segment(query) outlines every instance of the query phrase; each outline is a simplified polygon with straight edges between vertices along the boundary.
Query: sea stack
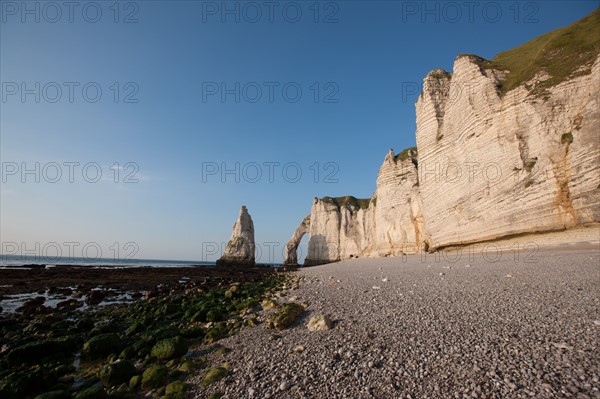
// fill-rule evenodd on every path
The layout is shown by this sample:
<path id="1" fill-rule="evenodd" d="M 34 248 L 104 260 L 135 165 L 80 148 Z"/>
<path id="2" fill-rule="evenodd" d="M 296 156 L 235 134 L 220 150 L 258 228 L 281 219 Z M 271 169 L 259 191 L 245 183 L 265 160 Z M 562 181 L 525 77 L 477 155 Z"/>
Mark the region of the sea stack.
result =
<path id="1" fill-rule="evenodd" d="M 255 249 L 254 226 L 252 219 L 246 207 L 242 206 L 237 220 L 233 227 L 233 231 L 231 237 L 226 246 L 223 256 L 217 260 L 217 265 L 250 266 L 255 266 Z"/>

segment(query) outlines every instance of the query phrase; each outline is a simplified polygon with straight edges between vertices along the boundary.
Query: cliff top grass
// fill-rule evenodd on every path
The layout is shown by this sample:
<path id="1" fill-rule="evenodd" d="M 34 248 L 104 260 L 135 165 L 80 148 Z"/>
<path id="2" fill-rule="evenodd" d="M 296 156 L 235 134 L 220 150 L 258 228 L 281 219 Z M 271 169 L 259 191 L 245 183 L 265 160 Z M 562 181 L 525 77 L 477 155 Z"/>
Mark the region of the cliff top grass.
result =
<path id="1" fill-rule="evenodd" d="M 368 208 L 371 199 L 358 199 L 353 196 L 331 197 L 326 196 L 320 199 L 327 203 L 336 205 L 339 209 L 340 208 L 345 205 L 349 205 L 353 207 L 358 208 L 364 209 Z"/>
<path id="2" fill-rule="evenodd" d="M 411 147 L 405 149 L 399 153 L 394 157 L 394 159 L 397 163 L 398 160 L 403 161 L 409 159 L 409 153 L 410 151 L 414 151 L 416 156 L 417 152 L 417 147 Z"/>
<path id="3" fill-rule="evenodd" d="M 570 25 L 544 34 L 515 48 L 497 54 L 493 60 L 484 62 L 483 67 L 504 70 L 509 72 L 499 88 L 503 94 L 532 79 L 538 72 L 545 70 L 551 77 L 538 85 L 541 90 L 554 86 L 570 77 L 583 75 L 591 73 L 591 64 L 600 52 L 600 7 L 582 19 Z"/>

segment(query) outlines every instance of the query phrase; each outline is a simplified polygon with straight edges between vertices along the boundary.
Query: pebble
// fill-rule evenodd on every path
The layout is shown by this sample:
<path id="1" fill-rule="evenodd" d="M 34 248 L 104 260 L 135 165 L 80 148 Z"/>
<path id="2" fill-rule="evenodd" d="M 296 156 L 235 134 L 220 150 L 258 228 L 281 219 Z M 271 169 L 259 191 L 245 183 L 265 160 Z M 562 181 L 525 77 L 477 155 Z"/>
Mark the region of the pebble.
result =
<path id="1" fill-rule="evenodd" d="M 294 273 L 306 277 L 294 295 L 311 304 L 306 310 L 301 323 L 279 332 L 273 341 L 268 339 L 275 331 L 256 326 L 219 342 L 234 349 L 227 358 L 235 370 L 235 380 L 224 379 L 205 389 L 199 385 L 203 373 L 189 376 L 191 397 L 207 397 L 211 392 L 222 391 L 227 398 L 404 398 L 482 399 L 487 398 L 555 398 L 600 399 L 598 366 L 600 355 L 597 350 L 600 321 L 597 315 L 597 305 L 600 301 L 600 282 L 597 277 L 600 255 L 599 251 L 565 252 L 560 258 L 541 251 L 535 254 L 537 263 L 515 263 L 512 258 L 491 264 L 476 255 L 468 264 L 469 272 L 455 272 L 450 280 L 435 277 L 428 265 L 439 272 L 458 265 L 441 260 L 432 265 L 423 264 L 420 256 L 408 257 L 406 262 L 395 258 L 356 260 L 306 268 Z M 311 332 L 305 326 L 312 317 L 325 314 L 336 321 L 331 331 Z M 326 282 L 329 274 L 343 282 L 343 290 L 332 289 Z M 372 285 L 385 279 L 394 282 L 393 290 L 390 285 Z M 518 279 L 508 280 L 503 276 L 512 275 L 518 265 Z M 259 308 L 256 318 L 261 321 L 266 313 Z"/>

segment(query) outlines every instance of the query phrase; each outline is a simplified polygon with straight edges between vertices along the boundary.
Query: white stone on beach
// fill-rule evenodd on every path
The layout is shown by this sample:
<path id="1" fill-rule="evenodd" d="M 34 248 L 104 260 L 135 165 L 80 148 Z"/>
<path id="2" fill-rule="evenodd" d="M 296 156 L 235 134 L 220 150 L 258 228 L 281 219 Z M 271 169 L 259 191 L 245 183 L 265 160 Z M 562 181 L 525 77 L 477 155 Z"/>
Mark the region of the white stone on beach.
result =
<path id="1" fill-rule="evenodd" d="M 310 331 L 320 331 L 327 330 L 331 329 L 332 325 L 332 322 L 328 316 L 324 315 L 320 315 L 312 316 L 307 325 L 307 326 Z"/>

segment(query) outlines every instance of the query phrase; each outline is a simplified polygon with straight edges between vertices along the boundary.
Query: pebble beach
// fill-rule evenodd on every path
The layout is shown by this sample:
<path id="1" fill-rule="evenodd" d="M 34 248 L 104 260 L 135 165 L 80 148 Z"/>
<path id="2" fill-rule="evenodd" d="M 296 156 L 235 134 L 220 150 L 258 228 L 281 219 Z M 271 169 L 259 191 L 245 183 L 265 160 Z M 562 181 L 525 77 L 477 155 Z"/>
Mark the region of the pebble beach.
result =
<path id="1" fill-rule="evenodd" d="M 257 326 L 219 341 L 227 350 L 207 358 L 213 366 L 225 364 L 229 371 L 225 377 L 205 388 L 200 385 L 204 374 L 200 373 L 188 379 L 191 397 L 257 398 L 600 398 L 600 249 L 597 242 L 585 242 L 570 250 L 568 245 L 544 248 L 532 254 L 504 252 L 498 260 L 476 253 L 470 256 L 417 255 L 394 258 L 360 258 L 303 269 L 294 273 L 300 278 L 299 288 L 282 291 L 276 299 L 279 305 L 289 302 L 305 303 L 306 310 L 288 329 L 278 331 Z M 311 331 L 305 326 L 310 318 L 321 313 L 332 320 L 331 330 Z"/>

